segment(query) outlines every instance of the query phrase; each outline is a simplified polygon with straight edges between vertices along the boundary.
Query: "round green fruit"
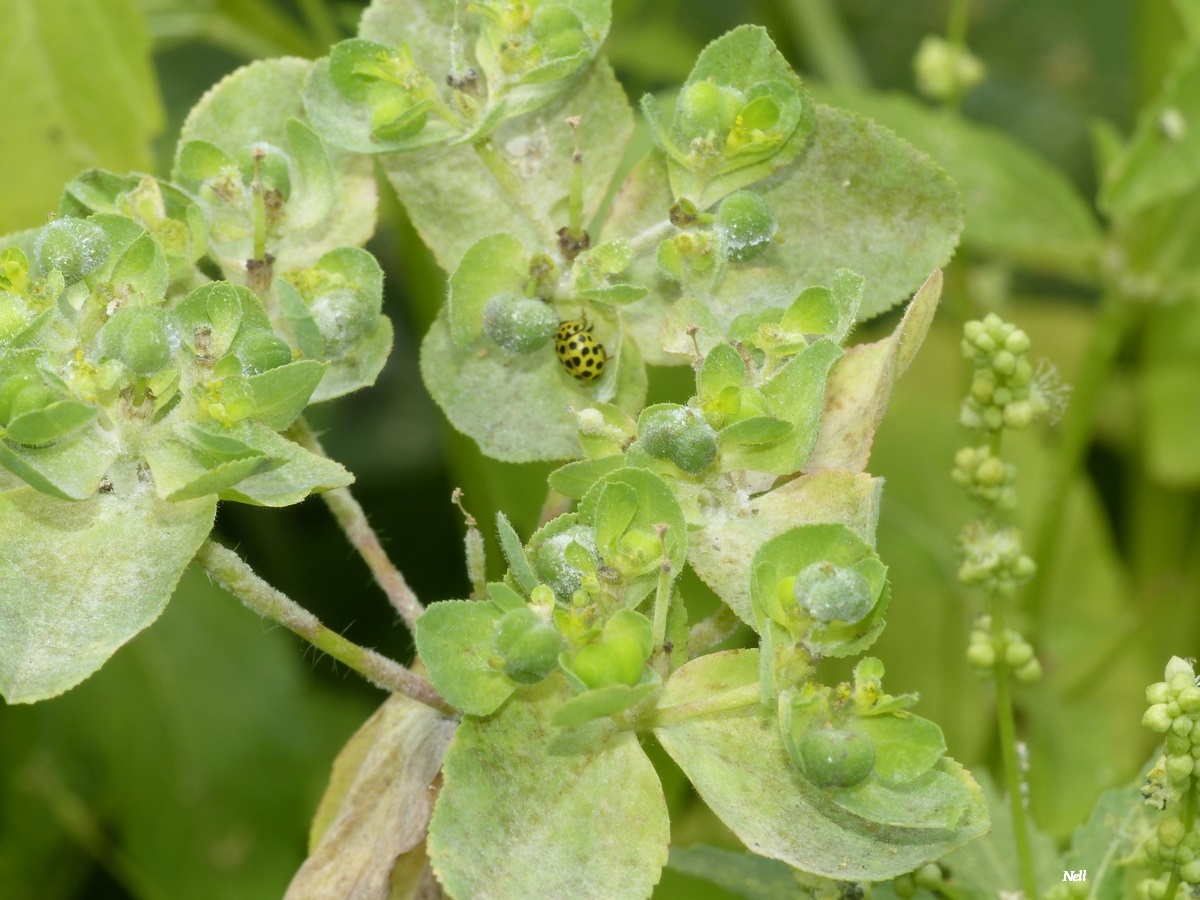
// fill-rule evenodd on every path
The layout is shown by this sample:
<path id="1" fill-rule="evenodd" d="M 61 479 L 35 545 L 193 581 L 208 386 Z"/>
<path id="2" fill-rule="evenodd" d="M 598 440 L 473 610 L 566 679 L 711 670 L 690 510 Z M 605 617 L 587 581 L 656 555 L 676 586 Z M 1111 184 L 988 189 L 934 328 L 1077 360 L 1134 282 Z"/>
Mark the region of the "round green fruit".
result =
<path id="1" fill-rule="evenodd" d="M 65 217 L 51 222 L 40 230 L 34 246 L 34 254 L 41 268 L 47 272 L 54 270 L 60 271 L 66 284 L 72 284 L 97 271 L 107 259 L 110 247 L 108 236 L 99 225 L 89 220 Z"/>
<path id="2" fill-rule="evenodd" d="M 725 198 L 717 212 L 714 226 L 721 240 L 721 246 L 726 257 L 737 262 L 749 260 L 759 255 L 769 247 L 778 230 L 777 220 L 768 203 L 759 195 L 750 191 L 739 191 Z"/>
<path id="3" fill-rule="evenodd" d="M 873 769 L 875 760 L 875 748 L 872 739 L 860 732 L 814 724 L 807 729 L 800 740 L 799 752 L 803 769 L 811 781 L 818 786 L 837 788 L 853 786 L 865 780 Z"/>
<path id="4" fill-rule="evenodd" d="M 493 340 L 509 353 L 520 355 L 534 352 L 548 343 L 558 327 L 558 316 L 550 305 L 536 298 L 527 298 L 515 293 L 504 293 L 491 298 L 484 307 L 483 316 L 484 331 Z"/>
<path id="5" fill-rule="evenodd" d="M 564 640 L 557 630 L 547 623 L 530 607 L 519 607 L 508 612 L 501 618 L 496 632 L 495 645 L 497 651 L 504 660 L 504 673 L 520 684 L 531 684 L 542 680 L 556 668 L 559 655 L 563 648 Z"/>

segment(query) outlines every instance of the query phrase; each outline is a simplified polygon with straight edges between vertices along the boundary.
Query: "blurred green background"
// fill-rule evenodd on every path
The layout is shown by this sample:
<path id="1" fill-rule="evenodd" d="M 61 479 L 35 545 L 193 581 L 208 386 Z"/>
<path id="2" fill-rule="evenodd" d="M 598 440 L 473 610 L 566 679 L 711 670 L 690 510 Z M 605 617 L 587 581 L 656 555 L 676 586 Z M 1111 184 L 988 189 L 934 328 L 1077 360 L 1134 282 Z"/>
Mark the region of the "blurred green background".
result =
<path id="1" fill-rule="evenodd" d="M 303 857 L 308 822 L 337 749 L 383 697 L 357 677 L 251 614 L 192 571 L 161 620 L 121 650 L 101 672 L 63 697 L 31 707 L 0 707 L 0 898 L 278 898 Z M 181 120 L 204 91 L 231 70 L 260 55 L 321 55 L 332 41 L 351 35 L 363 4 L 319 0 L 0 0 L 1 233 L 38 226 L 56 206 L 62 183 L 87 166 L 167 172 Z M 1062 840 L 1084 819 L 1100 789 L 1131 779 L 1153 744 L 1139 726 L 1143 689 L 1170 655 L 1195 646 L 1196 617 L 1180 618 L 1197 596 L 1193 489 L 1158 489 L 1153 509 L 1129 509 L 1127 485 L 1146 477 L 1130 448 L 1129 385 L 1118 378 L 1105 391 L 1088 473 L 1068 494 L 1066 538 L 1030 632 L 1047 650 L 1047 686 L 1022 694 L 1022 727 L 1030 739 L 1033 805 L 1042 829 Z M 1085 290 L 961 258 L 950 268 L 944 310 L 915 366 L 900 384 L 875 448 L 871 471 L 887 478 L 879 544 L 894 585 L 889 628 L 873 652 L 888 665 L 890 691 L 920 691 L 923 713 L 944 726 L 952 754 L 977 771 L 996 764 L 989 691 L 971 676 L 962 658 L 975 605 L 955 582 L 955 537 L 972 512 L 948 479 L 954 451 L 967 437 L 954 423 L 967 374 L 955 337 L 963 319 L 990 304 L 1022 324 L 1070 382 L 1085 350 L 1094 298 Z M 419 381 L 415 351 L 443 296 L 442 278 L 386 189 L 379 231 L 370 246 L 388 272 L 385 309 L 397 327 L 396 349 L 377 387 L 311 411 L 330 453 L 358 476 L 355 491 L 399 567 L 425 602 L 466 594 L 461 517 L 449 501 L 452 487 L 462 486 L 468 509 L 485 524 L 502 508 L 526 535 L 536 522 L 549 466 L 495 464 L 450 429 Z M 974 0 L 970 44 L 987 64 L 990 78 L 967 98 L 962 112 L 1033 147 L 1090 198 L 1095 188 L 1088 127 L 1099 116 L 1129 132 L 1139 104 L 1156 93 L 1179 27 L 1166 0 Z M 923 35 L 945 30 L 946 0 L 740 0 L 617 0 L 608 53 L 631 98 L 679 84 L 705 42 L 743 21 L 764 24 L 806 79 L 847 78 L 828 51 L 839 35 L 849 37 L 864 80 L 874 89 L 913 92 L 912 56 Z M 218 534 L 269 580 L 350 639 L 408 661 L 409 638 L 318 499 L 281 512 L 222 504 Z M 679 844 L 730 842 L 660 755 Z M 1027 435 L 1012 444 L 1029 510 L 1050 479 L 1047 436 Z M 653 371 L 651 401 L 688 396 L 689 369 Z M 662 897 L 726 897 L 721 890 L 670 872 L 660 888 Z M 887 317 L 861 329 L 865 341 L 895 324 Z M 831 32 L 814 12 L 833 12 L 841 27 Z M 1151 538 L 1137 523 L 1167 517 Z"/>

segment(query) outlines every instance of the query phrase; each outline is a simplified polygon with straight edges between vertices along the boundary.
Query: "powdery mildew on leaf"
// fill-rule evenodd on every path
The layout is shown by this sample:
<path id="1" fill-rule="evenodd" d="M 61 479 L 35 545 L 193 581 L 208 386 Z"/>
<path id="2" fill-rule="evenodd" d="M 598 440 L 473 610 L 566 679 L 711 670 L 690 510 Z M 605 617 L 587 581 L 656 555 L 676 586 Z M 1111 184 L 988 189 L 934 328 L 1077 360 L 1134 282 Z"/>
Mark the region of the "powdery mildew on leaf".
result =
<path id="1" fill-rule="evenodd" d="M 58 695 L 96 671 L 119 647 L 156 619 L 170 598 L 183 571 L 213 526 L 216 496 L 178 503 L 159 500 L 149 486 L 138 484 L 125 491 L 104 492 L 81 502 L 60 501 L 24 487 L 0 494 L 0 691 L 9 703 L 32 702 Z"/>
<path id="2" fill-rule="evenodd" d="M 443 788 L 435 807 L 428 844 L 435 872 L 449 895 L 477 900 L 507 900 L 514 897 L 571 897 L 579 900 L 648 897 L 667 859 L 669 828 L 667 809 L 657 774 L 632 732 L 614 730 L 609 723 L 596 722 L 577 729 L 560 730 L 550 724 L 550 716 L 571 695 L 562 676 L 556 675 L 509 702 L 493 717 L 464 719 L 447 753 Z"/>

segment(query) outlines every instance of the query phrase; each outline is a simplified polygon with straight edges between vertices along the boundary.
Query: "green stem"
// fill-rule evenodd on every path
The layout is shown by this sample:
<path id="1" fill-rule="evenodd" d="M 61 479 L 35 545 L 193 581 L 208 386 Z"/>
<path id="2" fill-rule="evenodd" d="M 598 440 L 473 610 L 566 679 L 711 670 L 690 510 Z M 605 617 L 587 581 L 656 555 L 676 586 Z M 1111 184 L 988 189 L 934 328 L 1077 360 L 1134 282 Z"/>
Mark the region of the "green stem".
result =
<path id="1" fill-rule="evenodd" d="M 444 701 L 429 682 L 392 660 L 372 650 L 357 645 L 322 624 L 316 617 L 258 576 L 249 565 L 231 550 L 208 539 L 197 554 L 195 560 L 215 582 L 236 597 L 251 610 L 283 626 L 358 673 L 382 689 L 401 694 L 449 715 L 455 715 L 455 711 Z"/>
<path id="2" fill-rule="evenodd" d="M 961 49 L 965 48 L 969 21 L 969 0 L 953 0 L 950 11 L 947 28 L 947 41 L 954 47 Z"/>
<path id="3" fill-rule="evenodd" d="M 658 244 L 672 235 L 678 230 L 674 224 L 665 219 L 647 228 L 626 240 L 635 257 L 651 249 L 657 248 Z"/>
<path id="4" fill-rule="evenodd" d="M 288 54 L 313 58 L 320 55 L 320 50 L 297 23 L 268 0 L 218 0 L 216 15 L 236 24 L 240 29 L 258 35 L 265 41 L 275 45 Z"/>
<path id="5" fill-rule="evenodd" d="M 331 46 L 339 41 L 341 37 L 341 31 L 326 0 L 296 0 L 297 5 L 306 22 L 311 33 L 315 40 L 323 49 Z"/>
<path id="6" fill-rule="evenodd" d="M 404 621 L 410 632 L 415 634 L 416 621 L 423 611 L 424 607 L 399 570 L 389 558 L 376 533 L 370 525 L 361 506 L 347 488 L 339 488 L 320 495 L 347 537 L 369 567 L 375 580 Z M 328 458 L 317 436 L 302 416 L 289 428 L 289 433 L 299 445 L 319 456 Z"/>
<path id="7" fill-rule="evenodd" d="M 701 699 L 655 710 L 652 720 L 652 727 L 662 727 L 705 716 L 733 711 L 759 705 L 762 700 L 762 689 L 758 682 L 742 687 L 708 696 Z"/>
<path id="8" fill-rule="evenodd" d="M 997 712 L 1001 750 L 1022 884 L 1026 900 L 1037 900 L 1037 890 L 1028 831 L 1027 813 L 1025 807 L 1021 772 L 1017 749 L 1015 718 L 1011 694 L 1010 672 L 1006 657 L 1008 643 L 1004 613 L 1004 599 L 993 593 L 990 605 L 996 661 L 995 667 Z"/>
<path id="9" fill-rule="evenodd" d="M 1068 493 L 1083 462 L 1091 437 L 1096 404 L 1126 338 L 1137 318 L 1138 308 L 1118 293 L 1110 291 L 1104 295 L 1064 421 L 1061 427 L 1061 439 L 1056 452 L 1050 482 L 1032 544 L 1032 555 L 1038 567 L 1026 596 L 1026 602 L 1038 623 L 1046 605 L 1044 596 L 1049 573 L 1053 565 L 1063 523 Z"/>
<path id="10" fill-rule="evenodd" d="M 113 878 L 133 896 L 154 900 L 163 896 L 156 886 L 110 836 L 104 826 L 87 803 L 69 788 L 48 760 L 38 760 L 18 776 L 17 785 L 40 795 L 66 834 Z"/>
<path id="11" fill-rule="evenodd" d="M 1192 832 L 1194 829 L 1197 810 L 1197 785 L 1196 778 L 1191 778 L 1185 799 L 1184 816 L 1183 822 L 1185 834 Z M 1174 898 L 1181 881 L 1179 863 L 1174 863 L 1166 889 L 1163 896 L 1167 898 Z"/>
<path id="12" fill-rule="evenodd" d="M 665 558 L 660 566 L 656 593 L 654 602 L 652 627 L 654 653 L 664 648 L 666 636 L 667 621 L 671 603 L 674 578 L 671 563 Z"/>
<path id="13" fill-rule="evenodd" d="M 865 67 L 846 31 L 834 5 L 830 0 L 789 0 L 785 7 L 791 18 L 798 38 L 799 48 L 818 76 L 831 87 L 865 89 L 870 87 L 870 80 Z"/>

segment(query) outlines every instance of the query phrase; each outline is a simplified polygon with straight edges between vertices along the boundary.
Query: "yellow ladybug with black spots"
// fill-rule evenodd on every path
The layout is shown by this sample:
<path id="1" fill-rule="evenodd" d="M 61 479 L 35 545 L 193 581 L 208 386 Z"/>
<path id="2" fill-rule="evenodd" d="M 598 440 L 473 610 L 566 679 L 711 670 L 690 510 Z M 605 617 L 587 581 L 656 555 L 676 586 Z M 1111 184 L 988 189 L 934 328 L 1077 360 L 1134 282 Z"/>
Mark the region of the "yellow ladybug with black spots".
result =
<path id="1" fill-rule="evenodd" d="M 607 360 L 607 355 L 603 345 L 596 340 L 592 333 L 593 325 L 584 317 L 562 322 L 555 332 L 555 347 L 557 356 L 567 372 L 580 381 L 587 382 L 595 381 L 603 374 Z"/>

